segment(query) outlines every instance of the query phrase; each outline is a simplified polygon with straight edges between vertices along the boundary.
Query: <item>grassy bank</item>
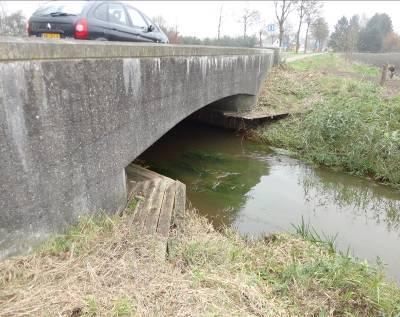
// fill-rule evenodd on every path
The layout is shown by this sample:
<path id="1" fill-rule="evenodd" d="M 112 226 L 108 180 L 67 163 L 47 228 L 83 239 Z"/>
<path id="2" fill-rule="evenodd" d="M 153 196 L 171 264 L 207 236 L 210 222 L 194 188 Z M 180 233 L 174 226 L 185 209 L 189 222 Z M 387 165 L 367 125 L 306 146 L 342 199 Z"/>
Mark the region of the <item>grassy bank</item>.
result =
<path id="1" fill-rule="evenodd" d="M 294 62 L 285 69 L 276 71 L 274 81 L 267 83 L 266 90 L 277 99 L 285 100 L 289 103 L 294 103 L 301 114 L 293 115 L 286 119 L 273 124 L 269 124 L 259 128 L 255 134 L 269 144 L 291 150 L 296 156 L 311 162 L 328 166 L 342 168 L 355 174 L 369 176 L 379 181 L 386 182 L 400 187 L 400 170 L 397 165 L 400 160 L 400 83 L 393 81 L 390 90 L 377 85 L 379 74 L 378 69 L 357 64 L 348 64 L 338 56 L 329 54 Z"/>
<path id="2" fill-rule="evenodd" d="M 13 258 L 0 263 L 0 316 L 234 316 L 393 316 L 400 311 L 400 289 L 385 282 L 382 274 L 364 263 L 359 263 L 346 256 L 335 253 L 330 244 L 321 242 L 304 226 L 299 229 L 299 235 L 280 234 L 253 241 L 242 238 L 232 231 L 218 232 L 204 219 L 189 212 L 180 231 L 170 233 L 169 254 L 166 261 L 157 256 L 158 240 L 154 237 L 137 235 L 131 223 L 132 219 L 129 213 L 121 217 L 100 216 L 82 221 L 65 235 L 52 239 L 31 255 Z"/>

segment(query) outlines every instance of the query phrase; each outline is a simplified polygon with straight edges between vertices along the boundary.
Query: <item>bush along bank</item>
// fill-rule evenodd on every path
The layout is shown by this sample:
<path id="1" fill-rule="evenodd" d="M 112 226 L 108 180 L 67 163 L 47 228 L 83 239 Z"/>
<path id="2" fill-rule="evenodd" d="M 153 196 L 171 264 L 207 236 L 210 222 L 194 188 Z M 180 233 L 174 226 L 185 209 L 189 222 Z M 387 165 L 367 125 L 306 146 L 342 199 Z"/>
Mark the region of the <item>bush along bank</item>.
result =
<path id="1" fill-rule="evenodd" d="M 294 155 L 307 161 L 327 166 L 342 168 L 354 174 L 368 176 L 378 181 L 400 187 L 400 170 L 397 165 L 400 160 L 400 83 L 398 92 L 388 97 L 385 88 L 381 88 L 373 81 L 360 79 L 360 75 L 374 71 L 368 71 L 367 66 L 348 67 L 346 72 L 341 72 L 337 75 L 339 67 L 328 67 L 332 64 L 336 66 L 340 57 L 333 57 L 327 56 L 319 57 L 318 67 L 314 66 L 312 58 L 293 63 L 284 73 L 290 72 L 294 88 L 300 86 L 307 91 L 307 98 L 297 97 L 297 103 L 308 103 L 307 111 L 301 114 L 294 114 L 283 120 L 272 124 L 267 124 L 253 131 L 257 137 L 271 145 L 292 151 Z M 271 95 L 275 87 L 271 85 Z M 310 100 L 314 101 L 310 108 Z"/>

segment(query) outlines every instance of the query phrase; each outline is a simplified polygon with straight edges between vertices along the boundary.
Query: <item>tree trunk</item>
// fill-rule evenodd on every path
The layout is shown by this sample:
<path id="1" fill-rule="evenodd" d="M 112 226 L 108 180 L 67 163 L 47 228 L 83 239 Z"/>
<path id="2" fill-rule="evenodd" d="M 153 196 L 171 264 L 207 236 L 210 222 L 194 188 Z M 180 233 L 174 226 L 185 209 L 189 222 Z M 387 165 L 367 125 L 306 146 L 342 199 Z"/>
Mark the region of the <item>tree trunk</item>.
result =
<path id="1" fill-rule="evenodd" d="M 308 38 L 309 29 L 310 23 L 307 23 L 306 35 L 305 39 L 304 52 L 305 53 L 307 52 Z"/>
<path id="2" fill-rule="evenodd" d="M 221 6 L 220 13 L 218 27 L 218 32 L 217 37 L 219 41 L 220 38 L 221 23 L 222 21 L 222 8 Z"/>
<path id="3" fill-rule="evenodd" d="M 284 32 L 283 23 L 281 24 L 279 24 L 279 46 L 282 47 L 283 38 Z"/>
<path id="4" fill-rule="evenodd" d="M 244 20 L 244 36 L 243 34 L 244 40 L 246 38 L 247 30 L 247 22 L 245 18 Z"/>
<path id="5" fill-rule="evenodd" d="M 300 38 L 299 40 L 300 34 L 301 29 L 302 21 L 300 21 L 298 29 L 296 36 L 296 54 L 298 53 L 300 44 Z"/>

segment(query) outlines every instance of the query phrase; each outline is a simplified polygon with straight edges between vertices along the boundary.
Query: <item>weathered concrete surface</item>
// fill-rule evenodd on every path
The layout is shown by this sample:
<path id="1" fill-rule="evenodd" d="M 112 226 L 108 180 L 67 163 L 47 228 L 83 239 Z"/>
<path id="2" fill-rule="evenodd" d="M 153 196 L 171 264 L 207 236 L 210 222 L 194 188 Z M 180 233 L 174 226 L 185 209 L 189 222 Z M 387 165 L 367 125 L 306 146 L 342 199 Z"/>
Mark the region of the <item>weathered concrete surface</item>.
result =
<path id="1" fill-rule="evenodd" d="M 265 49 L 269 49 L 274 51 L 273 65 L 276 66 L 280 64 L 282 59 L 282 51 L 280 47 L 270 46 L 264 46 L 261 48 Z"/>
<path id="2" fill-rule="evenodd" d="M 289 115 L 289 112 L 285 112 L 273 114 L 269 113 L 260 113 L 236 112 L 222 111 L 210 110 L 206 108 L 203 108 L 193 114 L 189 117 L 192 120 L 227 129 L 242 131 L 257 127 L 267 122 L 271 122 L 278 119 L 281 119 Z"/>
<path id="3" fill-rule="evenodd" d="M 0 60 L 4 60 L 63 59 L 88 58 L 123 57 L 133 58 L 134 57 L 155 57 L 178 56 L 201 56 L 246 55 L 269 54 L 268 50 L 276 51 L 276 48 L 261 49 L 243 48 L 237 48 L 214 46 L 204 46 L 174 45 L 143 43 L 113 42 L 98 42 L 94 41 L 58 40 L 48 40 L 37 38 L 24 38 L 2 37 L 0 40 Z"/>
<path id="4" fill-rule="evenodd" d="M 126 184 L 124 168 L 153 143 L 180 121 L 199 109 L 215 101 L 231 96 L 255 96 L 272 63 L 273 53 L 266 50 L 165 46 L 93 42 L 9 41 L 0 42 L 0 155 L 0 257 L 26 250 L 34 240 L 42 240 L 52 233 L 59 231 L 82 215 L 102 209 L 111 212 L 121 209 L 126 203 Z"/>

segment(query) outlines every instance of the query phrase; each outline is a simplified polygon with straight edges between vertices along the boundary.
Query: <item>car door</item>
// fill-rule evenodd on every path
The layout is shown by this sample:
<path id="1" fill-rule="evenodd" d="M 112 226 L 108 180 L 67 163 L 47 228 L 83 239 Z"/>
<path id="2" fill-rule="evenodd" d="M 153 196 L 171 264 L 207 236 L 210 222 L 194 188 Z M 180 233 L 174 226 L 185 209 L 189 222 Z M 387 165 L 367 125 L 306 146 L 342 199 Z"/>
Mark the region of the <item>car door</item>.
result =
<path id="1" fill-rule="evenodd" d="M 88 14 L 89 18 L 89 28 L 90 32 L 89 35 L 90 39 L 97 40 L 97 39 L 102 40 L 108 40 L 108 31 L 109 27 L 108 16 L 108 3 L 104 2 L 99 4 L 100 5 L 95 6 L 90 10 Z"/>
<path id="2" fill-rule="evenodd" d="M 132 42 L 140 41 L 140 35 L 132 31 L 127 13 L 123 5 L 119 3 L 108 2 L 108 20 L 107 37 L 109 40 L 120 41 L 134 41 Z"/>
<path id="3" fill-rule="evenodd" d="M 145 42 L 152 42 L 156 41 L 153 35 L 152 34 L 152 30 L 149 30 L 149 25 L 143 17 L 139 11 L 132 7 L 128 6 L 126 6 L 126 8 L 130 22 L 130 24 L 132 31 L 133 32 L 138 35 L 139 38 L 138 41 Z"/>

